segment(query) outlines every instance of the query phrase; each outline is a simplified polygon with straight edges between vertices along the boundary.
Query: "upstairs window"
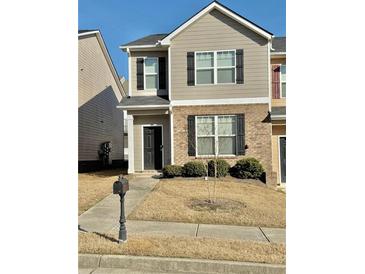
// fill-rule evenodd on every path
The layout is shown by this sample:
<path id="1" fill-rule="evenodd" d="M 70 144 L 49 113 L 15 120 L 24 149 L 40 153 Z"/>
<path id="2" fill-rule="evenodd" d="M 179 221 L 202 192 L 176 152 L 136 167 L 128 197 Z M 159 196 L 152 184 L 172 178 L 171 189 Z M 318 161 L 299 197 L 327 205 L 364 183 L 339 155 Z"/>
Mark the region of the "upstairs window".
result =
<path id="1" fill-rule="evenodd" d="M 281 90 L 281 96 L 279 97 L 283 98 L 286 98 L 286 65 L 281 65 L 280 70 L 280 74 Z"/>
<path id="2" fill-rule="evenodd" d="M 196 83 L 199 84 L 214 84 L 214 52 L 203 52 L 201 53 L 197 53 L 196 56 Z"/>
<path id="3" fill-rule="evenodd" d="M 144 82 L 145 80 L 145 85 L 144 85 L 146 90 L 157 90 L 158 88 L 158 58 L 154 57 L 146 57 L 144 61 L 144 71 L 145 77 Z"/>
<path id="4" fill-rule="evenodd" d="M 220 51 L 222 52 L 217 52 L 217 83 L 234 83 L 235 81 L 235 51 Z"/>
<path id="5" fill-rule="evenodd" d="M 196 85 L 219 84 L 235 83 L 236 73 L 236 57 L 235 50 L 224 50 L 221 51 L 195 52 L 195 73 Z"/>

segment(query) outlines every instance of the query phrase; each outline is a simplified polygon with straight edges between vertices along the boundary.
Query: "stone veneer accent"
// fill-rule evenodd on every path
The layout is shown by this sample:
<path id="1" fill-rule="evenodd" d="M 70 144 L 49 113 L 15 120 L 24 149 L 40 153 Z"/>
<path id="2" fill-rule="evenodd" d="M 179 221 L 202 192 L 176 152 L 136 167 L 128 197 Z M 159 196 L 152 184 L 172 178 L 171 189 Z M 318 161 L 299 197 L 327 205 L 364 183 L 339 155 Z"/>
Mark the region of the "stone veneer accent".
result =
<path id="1" fill-rule="evenodd" d="M 256 158 L 262 163 L 267 175 L 267 183 L 272 186 L 276 185 L 276 179 L 272 171 L 271 123 L 266 121 L 269 109 L 269 104 L 249 104 L 247 105 L 233 105 L 189 106 L 181 106 L 173 107 L 174 127 L 174 156 L 175 164 L 182 165 L 187 162 L 192 160 L 203 159 L 200 157 L 188 156 L 187 115 L 202 115 L 237 114 L 245 113 L 245 143 L 249 146 L 246 151 L 246 155 L 234 157 L 220 157 L 230 163 L 230 165 L 234 165 L 238 159 L 251 156 Z"/>

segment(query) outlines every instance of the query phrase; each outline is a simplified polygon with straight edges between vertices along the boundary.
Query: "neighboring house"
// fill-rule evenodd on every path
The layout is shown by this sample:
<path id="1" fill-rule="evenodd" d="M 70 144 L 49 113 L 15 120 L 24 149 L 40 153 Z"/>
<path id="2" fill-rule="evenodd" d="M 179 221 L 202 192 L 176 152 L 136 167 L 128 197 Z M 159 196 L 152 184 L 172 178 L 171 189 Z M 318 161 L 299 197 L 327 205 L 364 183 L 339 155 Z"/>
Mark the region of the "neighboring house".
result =
<path id="1" fill-rule="evenodd" d="M 277 175 L 277 183 L 282 184 L 286 182 L 286 37 L 276 37 L 273 41 L 271 54 L 272 72 L 272 109 L 271 113 L 272 127 L 272 136 L 273 170 Z"/>
<path id="2" fill-rule="evenodd" d="M 270 118 L 271 106 L 271 69 L 270 52 L 273 40 L 273 34 L 219 3 L 214 1 L 193 16 L 170 33 L 150 35 L 126 44 L 120 47 L 128 54 L 129 82 L 128 97 L 124 98 L 118 108 L 127 111 L 128 131 L 128 172 L 133 173 L 159 169 L 168 164 L 182 164 L 197 159 L 204 160 L 216 156 L 226 160 L 232 165 L 239 159 L 249 156 L 257 158 L 265 167 L 267 183 L 273 185 L 277 183 L 277 173 L 272 171 L 272 126 Z"/>
<path id="3" fill-rule="evenodd" d="M 110 142 L 111 146 L 111 150 L 109 158 L 109 164 L 115 166 L 122 166 L 124 157 L 123 138 L 123 113 L 116 108 L 125 94 L 122 84 L 119 79 L 101 34 L 99 30 L 79 30 L 78 37 L 79 48 L 78 69 L 78 93 L 79 102 L 78 115 L 79 127 L 78 134 L 79 138 L 78 153 L 79 171 L 84 171 L 98 169 L 102 166 L 99 154 L 101 150 L 101 143 Z"/>

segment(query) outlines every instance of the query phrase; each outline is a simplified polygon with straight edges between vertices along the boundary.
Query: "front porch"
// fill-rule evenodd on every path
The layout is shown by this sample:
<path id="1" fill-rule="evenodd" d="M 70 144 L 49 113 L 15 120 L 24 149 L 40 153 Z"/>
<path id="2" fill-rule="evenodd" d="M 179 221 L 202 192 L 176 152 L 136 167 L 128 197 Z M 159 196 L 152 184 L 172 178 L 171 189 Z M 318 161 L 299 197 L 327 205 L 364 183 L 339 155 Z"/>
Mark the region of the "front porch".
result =
<path id="1" fill-rule="evenodd" d="M 161 170 L 166 165 L 171 163 L 171 118 L 172 114 L 169 108 L 169 101 L 161 97 L 155 96 L 136 96 L 123 99 L 118 107 L 126 111 L 127 117 L 128 139 L 128 174 L 141 173 L 149 173 Z"/>

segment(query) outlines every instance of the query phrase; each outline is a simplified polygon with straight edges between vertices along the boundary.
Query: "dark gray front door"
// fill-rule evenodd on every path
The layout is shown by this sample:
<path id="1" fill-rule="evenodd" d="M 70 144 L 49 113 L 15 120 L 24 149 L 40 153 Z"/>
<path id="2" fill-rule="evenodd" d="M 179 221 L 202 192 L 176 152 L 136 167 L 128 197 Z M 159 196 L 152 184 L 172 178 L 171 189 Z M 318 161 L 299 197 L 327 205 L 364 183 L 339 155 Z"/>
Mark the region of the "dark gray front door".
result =
<path id="1" fill-rule="evenodd" d="M 162 167 L 162 132 L 161 127 L 144 127 L 143 135 L 144 143 L 144 169 L 147 170 L 160 170 Z"/>
<path id="2" fill-rule="evenodd" d="M 280 166 L 281 182 L 284 183 L 286 182 L 286 137 L 280 137 Z"/>

